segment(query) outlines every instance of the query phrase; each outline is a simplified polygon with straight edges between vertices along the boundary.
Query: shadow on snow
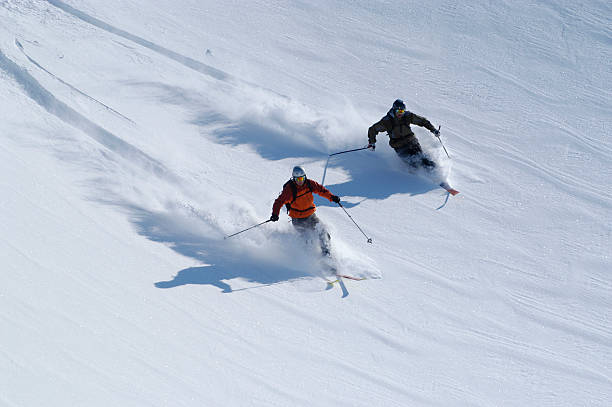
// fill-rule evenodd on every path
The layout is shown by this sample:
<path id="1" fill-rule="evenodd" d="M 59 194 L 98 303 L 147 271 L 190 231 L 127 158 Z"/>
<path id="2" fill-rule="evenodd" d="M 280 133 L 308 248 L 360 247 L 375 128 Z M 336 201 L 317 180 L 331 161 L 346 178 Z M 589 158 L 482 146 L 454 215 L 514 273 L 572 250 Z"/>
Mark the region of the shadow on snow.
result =
<path id="1" fill-rule="evenodd" d="M 197 260 L 208 265 L 188 268 L 179 271 L 171 280 L 155 282 L 155 286 L 159 288 L 171 288 L 191 284 L 216 286 L 226 294 L 234 291 L 227 281 L 239 278 L 258 285 L 249 288 L 272 285 L 312 276 L 302 271 L 295 270 L 273 263 L 270 259 L 259 258 L 250 250 L 243 251 L 236 255 L 239 250 L 236 246 L 236 242 L 232 242 L 222 239 L 217 232 L 213 231 L 206 235 L 202 233 L 194 233 L 192 225 L 197 225 L 200 219 L 184 219 L 189 225 L 182 226 L 177 224 L 177 214 L 160 214 L 132 208 L 134 214 L 131 220 L 137 228 L 138 233 L 153 241 L 164 243 L 181 255 Z"/>

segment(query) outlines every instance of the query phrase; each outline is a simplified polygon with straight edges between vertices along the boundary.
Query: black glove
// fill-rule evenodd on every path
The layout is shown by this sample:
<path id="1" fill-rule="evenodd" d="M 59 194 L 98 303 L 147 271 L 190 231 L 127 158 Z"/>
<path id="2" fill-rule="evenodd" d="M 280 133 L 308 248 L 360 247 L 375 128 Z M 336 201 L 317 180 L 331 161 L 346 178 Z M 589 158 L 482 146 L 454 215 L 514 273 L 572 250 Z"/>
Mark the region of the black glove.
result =
<path id="1" fill-rule="evenodd" d="M 439 137 L 440 132 L 439 130 L 434 128 L 431 132 L 435 135 L 433 136 Z"/>
<path id="2" fill-rule="evenodd" d="M 279 218 L 278 214 L 272 214 L 269 220 L 273 222 L 275 222 L 279 220 Z"/>
<path id="3" fill-rule="evenodd" d="M 332 195 L 331 197 L 331 201 L 338 204 L 340 203 L 340 197 L 336 196 L 337 195 Z"/>
<path id="4" fill-rule="evenodd" d="M 372 150 L 373 152 L 375 149 L 375 143 L 371 143 L 366 147 Z"/>

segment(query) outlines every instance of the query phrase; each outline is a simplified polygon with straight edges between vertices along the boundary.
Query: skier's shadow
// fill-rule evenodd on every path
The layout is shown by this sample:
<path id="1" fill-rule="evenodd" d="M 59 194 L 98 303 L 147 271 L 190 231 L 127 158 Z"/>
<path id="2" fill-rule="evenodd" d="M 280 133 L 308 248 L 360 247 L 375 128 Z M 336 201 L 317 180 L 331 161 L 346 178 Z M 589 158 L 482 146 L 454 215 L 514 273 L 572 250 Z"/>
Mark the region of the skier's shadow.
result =
<path id="1" fill-rule="evenodd" d="M 155 286 L 159 288 L 164 288 L 164 289 L 177 287 L 179 286 L 192 284 L 211 285 L 220 288 L 225 293 L 232 292 L 231 286 L 223 281 L 214 271 L 214 267 L 208 266 L 204 266 L 200 267 L 192 267 L 181 270 L 169 281 L 164 281 L 156 282 Z"/>
<path id="2" fill-rule="evenodd" d="M 392 169 L 387 160 L 395 158 L 391 155 L 372 156 L 373 153 L 367 151 L 350 153 L 332 158 L 329 162 L 325 181 L 325 185 L 332 193 L 341 197 L 354 197 L 358 199 L 350 199 L 355 203 L 342 200 L 343 206 L 350 208 L 358 205 L 366 199 L 373 199 L 382 200 L 396 194 L 420 195 L 436 189 L 436 186 L 427 180 L 411 174 L 408 170 L 402 171 L 402 165 Z M 347 170 L 351 178 L 347 181 L 334 183 L 329 173 L 336 167 Z M 315 197 L 315 204 L 322 206 L 336 206 L 325 199 Z"/>
<path id="3" fill-rule="evenodd" d="M 234 125 L 218 129 L 214 133 L 217 142 L 234 146 L 243 145 L 248 145 L 254 148 L 262 158 L 273 160 L 279 160 L 296 156 L 317 157 L 322 155 L 320 150 L 313 145 L 308 145 L 304 143 L 298 143 L 290 137 L 291 133 L 307 132 L 310 129 L 303 129 L 297 126 L 284 131 L 275 130 L 264 127 L 256 123 L 240 122 Z"/>
<path id="4" fill-rule="evenodd" d="M 259 286 L 266 286 L 283 283 L 311 276 L 304 272 L 279 265 L 261 258 L 254 258 L 247 253 L 241 252 L 238 256 L 236 246 L 221 238 L 218 233 L 212 231 L 208 236 L 202 233 L 195 235 L 186 228 L 176 227 L 176 214 L 155 213 L 140 209 L 131 208 L 136 214 L 132 220 L 139 233 L 150 240 L 166 244 L 179 254 L 193 259 L 207 265 L 186 268 L 179 271 L 171 280 L 155 282 L 156 287 L 164 289 L 193 284 L 198 285 L 209 285 L 219 288 L 226 294 L 235 291 L 227 281 L 239 278 L 255 284 L 252 288 Z"/>
<path id="5" fill-rule="evenodd" d="M 287 272 L 287 270 L 268 270 L 276 273 L 274 275 L 265 273 L 257 268 L 229 267 L 225 264 L 217 264 L 219 265 L 191 267 L 181 270 L 170 280 L 156 282 L 155 287 L 164 289 L 173 288 L 185 285 L 210 285 L 219 288 L 224 293 L 231 293 L 233 292 L 285 283 L 302 278 L 307 276 L 303 274 Z M 227 281 L 236 278 L 240 278 L 256 284 L 249 287 L 234 289 Z"/>

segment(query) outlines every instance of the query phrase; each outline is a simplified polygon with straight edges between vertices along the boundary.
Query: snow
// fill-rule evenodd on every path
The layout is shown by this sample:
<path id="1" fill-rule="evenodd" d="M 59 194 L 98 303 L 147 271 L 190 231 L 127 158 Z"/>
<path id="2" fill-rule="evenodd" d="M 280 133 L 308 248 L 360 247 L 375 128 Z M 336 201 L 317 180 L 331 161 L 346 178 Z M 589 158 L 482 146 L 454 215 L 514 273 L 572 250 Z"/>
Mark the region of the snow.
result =
<path id="1" fill-rule="evenodd" d="M 451 406 L 607 406 L 612 404 L 612 336 L 611 317 L 612 167 L 612 6 L 607 2 L 540 1 L 408 2 L 370 1 L 248 2 L 108 0 L 0 0 L 0 101 L 2 109 L 0 159 L 0 254 L 4 260 L 0 288 L 0 405 L 237 406 Z M 343 273 L 370 278 L 328 287 L 323 265 L 289 225 L 287 216 L 226 240 L 222 237 L 269 219 L 272 204 L 295 164 L 304 166 L 310 178 L 324 181 L 371 240 L 372 245 L 339 207 L 317 197 L 318 215 L 331 233 L 336 259 Z M 365 146 L 368 127 L 383 116 L 396 97 L 438 126 L 451 158 L 425 129 L 415 127 L 418 138 L 461 194 L 453 197 L 430 181 L 409 172 L 379 134 L 378 148 L 328 157 L 331 153 Z"/>

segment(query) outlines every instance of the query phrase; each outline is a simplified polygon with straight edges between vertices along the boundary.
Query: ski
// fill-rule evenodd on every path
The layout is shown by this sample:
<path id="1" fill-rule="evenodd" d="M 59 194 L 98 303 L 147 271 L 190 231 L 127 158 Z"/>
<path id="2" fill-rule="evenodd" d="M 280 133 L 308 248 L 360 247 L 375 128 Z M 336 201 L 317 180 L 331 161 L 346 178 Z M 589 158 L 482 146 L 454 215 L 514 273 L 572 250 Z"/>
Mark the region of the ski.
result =
<path id="1" fill-rule="evenodd" d="M 445 182 L 443 182 L 438 185 L 454 196 L 460 193 L 460 192 L 453 188 L 447 183 Z"/>
<path id="2" fill-rule="evenodd" d="M 341 278 L 344 278 L 356 281 L 359 281 L 366 280 L 366 277 L 356 277 L 348 275 L 342 274 L 335 274 L 336 277 L 338 277 L 334 280 L 326 280 L 328 285 L 332 285 L 338 282 L 340 282 Z"/>
<path id="3" fill-rule="evenodd" d="M 352 280 L 359 281 L 367 279 L 364 277 L 357 277 L 341 274 L 337 274 L 335 275 L 339 278 L 346 278 Z"/>

